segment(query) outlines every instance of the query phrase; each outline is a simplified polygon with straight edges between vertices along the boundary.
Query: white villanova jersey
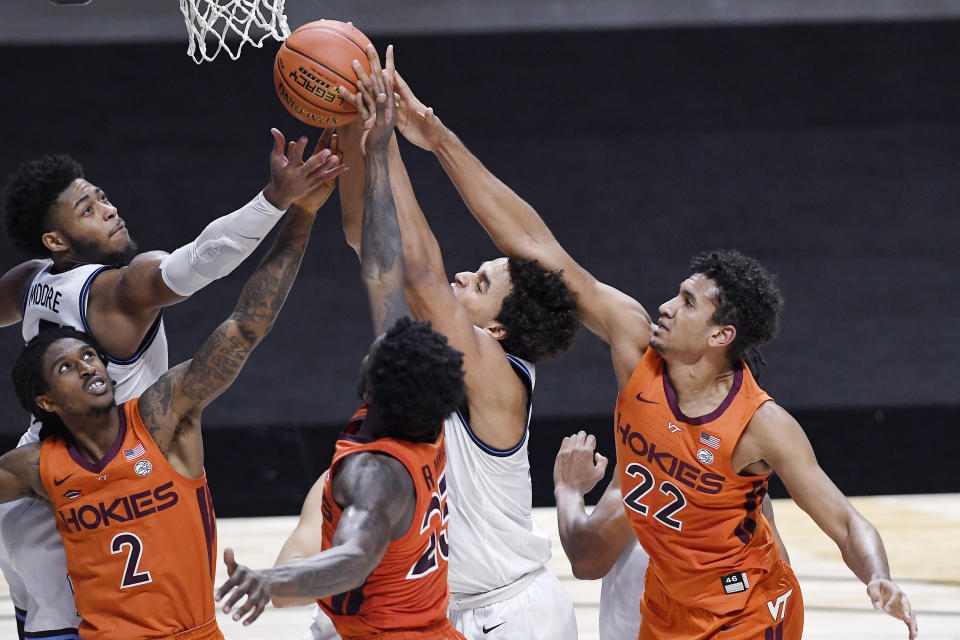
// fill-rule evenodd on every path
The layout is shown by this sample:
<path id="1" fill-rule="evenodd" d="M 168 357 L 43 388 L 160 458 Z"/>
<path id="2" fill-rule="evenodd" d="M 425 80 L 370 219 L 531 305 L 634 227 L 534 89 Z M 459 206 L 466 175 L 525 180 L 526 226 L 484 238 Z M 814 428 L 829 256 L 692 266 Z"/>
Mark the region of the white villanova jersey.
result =
<path id="1" fill-rule="evenodd" d="M 532 364 L 508 355 L 511 363 L 528 390 L 526 428 L 520 443 L 508 450 L 497 450 L 483 443 L 472 431 L 467 420 L 459 410 L 444 420 L 447 461 L 446 475 L 450 499 L 449 537 L 450 541 L 449 582 L 451 592 L 458 594 L 481 594 L 507 585 L 544 566 L 551 556 L 551 540 L 534 528 L 532 516 L 532 488 L 528 455 L 528 437 L 535 369 Z"/>
<path id="2" fill-rule="evenodd" d="M 69 326 L 92 334 L 86 319 L 88 292 L 93 281 L 101 272 L 114 267 L 98 264 L 82 264 L 63 272 L 52 274 L 53 262 L 49 261 L 32 280 L 23 300 L 22 317 L 22 333 L 24 340 L 28 341 L 46 328 L 58 326 Z M 139 396 L 168 369 L 167 341 L 161 313 L 136 352 L 130 358 L 121 360 L 108 354 L 108 371 L 115 384 L 115 399 L 118 404 Z M 30 428 L 20 441 L 20 445 L 39 440 L 39 424 L 31 424 Z"/>

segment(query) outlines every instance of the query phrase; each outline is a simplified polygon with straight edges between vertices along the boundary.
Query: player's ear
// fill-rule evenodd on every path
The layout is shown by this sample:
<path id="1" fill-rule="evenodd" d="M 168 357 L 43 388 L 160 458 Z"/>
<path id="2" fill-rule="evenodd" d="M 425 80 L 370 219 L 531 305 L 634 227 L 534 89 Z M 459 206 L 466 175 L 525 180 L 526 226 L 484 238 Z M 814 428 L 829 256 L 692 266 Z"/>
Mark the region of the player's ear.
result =
<path id="1" fill-rule="evenodd" d="M 66 252 L 69 248 L 69 243 L 65 236 L 59 231 L 48 231 L 41 236 L 41 240 L 44 246 L 52 253 L 56 254 Z"/>
<path id="2" fill-rule="evenodd" d="M 47 394 L 42 394 L 35 397 L 34 401 L 39 408 L 45 412 L 49 413 L 53 413 L 56 406 L 56 404 Z"/>
<path id="3" fill-rule="evenodd" d="M 485 331 L 495 339 L 500 341 L 506 338 L 507 332 L 503 324 L 492 319 L 483 329 Z"/>
<path id="4" fill-rule="evenodd" d="M 716 326 L 708 339 L 708 345 L 712 347 L 719 347 L 717 348 L 727 347 L 733 342 L 736 337 L 736 328 L 732 325 L 724 325 L 720 326 Z"/>

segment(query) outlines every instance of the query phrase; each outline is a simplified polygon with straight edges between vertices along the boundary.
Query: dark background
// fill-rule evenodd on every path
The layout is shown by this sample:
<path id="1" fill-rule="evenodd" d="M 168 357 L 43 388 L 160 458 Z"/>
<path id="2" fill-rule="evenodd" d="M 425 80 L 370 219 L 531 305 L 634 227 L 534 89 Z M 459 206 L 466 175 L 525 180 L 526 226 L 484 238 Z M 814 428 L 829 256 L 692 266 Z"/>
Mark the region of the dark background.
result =
<path id="1" fill-rule="evenodd" d="M 960 491 L 953 460 L 960 407 L 955 331 L 960 315 L 957 205 L 960 195 L 960 22 L 770 26 L 494 35 L 376 37 L 377 44 L 396 43 L 398 65 L 413 88 L 491 169 L 536 207 L 568 250 L 598 277 L 638 298 L 650 312 L 675 293 L 691 254 L 704 248 L 735 247 L 757 257 L 776 273 L 787 301 L 779 338 L 768 346 L 764 387 L 803 423 L 826 470 L 848 494 Z M 292 135 L 315 133 L 286 114 L 270 87 L 274 46 L 197 67 L 183 53 L 182 43 L 137 45 L 0 48 L 3 77 L 1 174 L 44 152 L 67 151 L 82 161 L 91 180 L 105 189 L 143 248 L 172 249 L 193 239 L 205 223 L 242 205 L 266 183 L 270 125 Z M 372 337 L 355 257 L 343 242 L 335 197 L 320 216 L 298 281 L 272 334 L 253 357 L 235 385 L 205 413 L 208 468 L 221 515 L 293 513 L 332 452 L 334 436 L 354 407 L 358 364 Z M 599 435 L 603 452 L 612 455 L 611 410 L 617 392 L 606 348 L 584 331 L 569 354 L 539 368 L 531 446 L 536 504 L 550 504 L 552 459 L 562 436 L 583 427 Z M 441 243 L 450 276 L 498 255 L 430 154 L 403 146 L 415 189 Z M 166 314 L 172 364 L 189 357 L 231 308 L 257 257 Z M 0 394 L 0 444 L 12 446 L 27 422 L 10 391 Z M 17 328 L 0 335 L 0 362 L 12 363 L 21 342 Z M 3 238 L 0 243 L 9 267 L 21 259 Z"/>

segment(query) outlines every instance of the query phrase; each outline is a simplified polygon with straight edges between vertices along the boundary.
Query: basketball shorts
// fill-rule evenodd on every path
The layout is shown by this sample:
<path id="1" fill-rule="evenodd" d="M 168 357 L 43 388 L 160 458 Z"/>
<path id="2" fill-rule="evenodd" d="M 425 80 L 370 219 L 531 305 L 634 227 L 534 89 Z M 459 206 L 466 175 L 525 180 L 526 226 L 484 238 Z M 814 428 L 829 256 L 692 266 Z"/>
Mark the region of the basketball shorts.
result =
<path id="1" fill-rule="evenodd" d="M 772 571 L 758 584 L 753 587 L 744 609 L 719 616 L 708 610 L 680 605 L 667 594 L 658 580 L 648 572 L 641 608 L 642 619 L 638 640 L 704 640 L 708 638 L 718 640 L 801 640 L 804 614 L 802 597 L 799 584 L 791 568 L 779 560 Z"/>
<path id="2" fill-rule="evenodd" d="M 445 619 L 434 625 L 421 629 L 414 629 L 386 632 L 367 636 L 363 636 L 364 640 L 465 640 L 461 634 L 455 630 L 449 620 Z M 340 636 L 337 632 L 332 622 L 319 606 L 316 606 L 314 612 L 314 621 L 303 640 L 340 640 Z"/>
<path id="3" fill-rule="evenodd" d="M 599 640 L 632 640 L 637 637 L 641 620 L 640 603 L 644 589 L 645 576 L 649 561 L 649 557 L 635 538 L 624 549 L 609 572 L 602 578 L 599 613 Z"/>
<path id="4" fill-rule="evenodd" d="M 65 640 L 77 638 L 76 629 L 80 622 L 67 572 L 64 546 L 57 530 L 53 509 L 46 503 L 32 497 L 0 505 L 0 538 L 6 554 L 0 554 L 0 566 L 9 586 L 11 599 L 19 617 L 22 611 L 24 628 L 27 637 L 35 636 L 50 637 L 50 632 L 58 632 L 54 637 Z"/>
<path id="5" fill-rule="evenodd" d="M 340 637 L 335 628 L 332 621 L 318 605 L 314 605 L 313 616 L 313 620 L 303 640 L 340 640 Z"/>
<path id="6" fill-rule="evenodd" d="M 496 596 L 481 595 L 463 597 L 452 594 L 448 614 L 453 626 L 469 640 L 577 640 L 577 624 L 572 600 L 557 578 L 542 567 L 517 581 L 514 588 L 499 589 Z"/>

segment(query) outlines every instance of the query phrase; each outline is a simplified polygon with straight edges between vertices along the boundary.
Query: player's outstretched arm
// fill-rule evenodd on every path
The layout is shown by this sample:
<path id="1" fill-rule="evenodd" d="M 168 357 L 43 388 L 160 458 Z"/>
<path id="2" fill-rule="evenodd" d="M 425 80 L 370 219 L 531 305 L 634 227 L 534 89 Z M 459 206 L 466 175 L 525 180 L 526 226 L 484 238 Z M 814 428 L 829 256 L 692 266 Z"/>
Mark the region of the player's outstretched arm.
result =
<path id="1" fill-rule="evenodd" d="M 500 249 L 508 256 L 537 260 L 545 268 L 562 271 L 566 284 L 577 296 L 578 315 L 586 327 L 612 347 L 615 370 L 624 384 L 647 347 L 651 331 L 649 315 L 635 299 L 599 281 L 573 259 L 559 243 L 536 211 L 490 171 L 470 152 L 459 138 L 437 118 L 433 111 L 418 100 L 402 77 L 397 73 L 398 127 L 403 135 L 414 144 L 434 152 L 470 210 Z"/>
<path id="2" fill-rule="evenodd" d="M 733 461 L 736 468 L 742 469 L 749 464 L 762 461 L 778 474 L 794 500 L 839 547 L 844 561 L 857 577 L 867 585 L 867 593 L 874 607 L 902 620 L 908 626 L 910 640 L 917 636 L 917 623 L 905 593 L 891 579 L 884 545 L 876 529 L 859 514 L 822 469 L 802 428 L 790 414 L 773 402 L 766 402 L 755 414 L 734 451 Z"/>
<path id="3" fill-rule="evenodd" d="M 584 496 L 603 478 L 607 465 L 607 458 L 595 452 L 596 438 L 581 431 L 571 436 L 565 437 L 556 458 L 554 470 L 555 494 L 560 539 L 576 578 L 586 580 L 599 579 L 608 573 L 626 545 L 636 539 L 624 512 L 618 478 L 615 472 L 600 500 L 589 516 L 585 513 Z"/>
<path id="4" fill-rule="evenodd" d="M 232 549 L 225 549 L 224 558 L 230 578 L 216 592 L 217 602 L 223 600 L 223 611 L 228 614 L 245 594 L 247 600 L 233 612 L 233 619 L 249 624 L 258 617 L 271 597 L 283 599 L 316 599 L 347 592 L 360 586 L 379 564 L 391 541 L 401 538 L 411 525 L 416 503 L 416 495 L 413 480 L 402 463 L 391 457 L 374 453 L 359 453 L 348 457 L 341 463 L 333 482 L 333 496 L 343 511 L 329 549 L 297 562 L 258 571 L 236 564 Z"/>
<path id="5" fill-rule="evenodd" d="M 38 497 L 49 500 L 48 495 L 41 481 L 39 468 L 41 447 L 39 443 L 19 447 L 8 452 L 0 457 L 0 503 L 8 502 L 25 497 Z"/>
<path id="6" fill-rule="evenodd" d="M 161 251 L 144 252 L 135 257 L 127 267 L 105 272 L 95 280 L 91 288 L 90 305 L 98 324 L 114 331 L 129 324 L 142 324 L 144 320 L 152 322 L 157 309 L 182 301 L 208 284 L 228 274 L 252 253 L 292 203 L 307 196 L 325 193 L 324 198 L 329 195 L 336 177 L 346 169 L 328 147 L 333 130 L 325 131 L 315 150 L 306 161 L 302 160 L 308 141 L 305 137 L 288 144 L 279 130 L 271 129 L 274 143 L 270 156 L 270 182 L 254 199 L 236 211 L 211 222 L 194 241 L 168 254 Z"/>
<path id="7" fill-rule="evenodd" d="M 381 334 L 398 319 L 409 314 L 404 293 L 404 258 L 396 205 L 391 188 L 388 161 L 388 149 L 393 133 L 396 117 L 394 101 L 390 98 L 393 94 L 392 69 L 389 65 L 392 58 L 392 49 L 388 47 L 388 68 L 384 74 L 378 64 L 369 77 L 363 74 L 363 81 L 358 83 L 358 109 L 366 127 L 365 181 L 361 241 L 361 273 L 368 295 L 375 336 Z"/>
<path id="8" fill-rule="evenodd" d="M 233 313 L 207 339 L 193 359 L 171 369 L 141 395 L 139 406 L 140 415 L 160 448 L 178 471 L 190 477 L 198 477 L 202 474 L 203 462 L 202 441 L 199 428 L 201 411 L 233 383 L 252 351 L 271 329 L 297 274 L 309 237 L 315 214 L 292 206 L 273 244 L 244 287 Z"/>
<path id="9" fill-rule="evenodd" d="M 451 346 L 464 354 L 464 366 L 467 397 L 475 401 L 471 406 L 471 426 L 483 441 L 491 446 L 505 448 L 515 445 L 518 438 L 515 415 L 524 413 L 527 400 L 525 389 L 495 340 L 485 334 L 486 330 L 474 326 L 469 314 L 454 294 L 445 272 L 439 246 L 419 207 L 394 139 L 390 145 L 390 180 L 399 221 L 398 238 L 402 244 L 405 279 L 405 292 L 419 319 L 430 321 L 434 329 L 447 337 Z M 358 97 L 374 94 L 376 90 L 372 85 L 376 77 L 393 77 L 393 48 L 388 47 L 386 74 L 381 74 L 381 63 L 371 46 L 367 53 L 373 73 L 368 76 L 360 65 L 355 63 L 354 68 L 360 80 L 357 84 L 357 97 L 347 98 L 356 104 L 363 120 L 368 121 L 368 114 Z M 345 96 L 351 95 L 341 88 Z"/>

